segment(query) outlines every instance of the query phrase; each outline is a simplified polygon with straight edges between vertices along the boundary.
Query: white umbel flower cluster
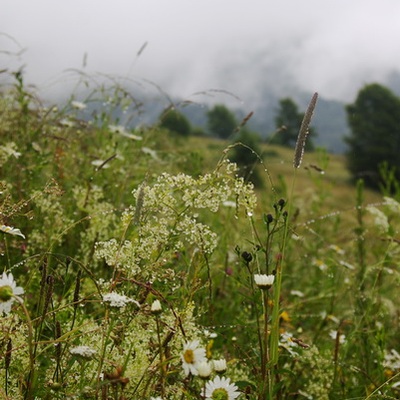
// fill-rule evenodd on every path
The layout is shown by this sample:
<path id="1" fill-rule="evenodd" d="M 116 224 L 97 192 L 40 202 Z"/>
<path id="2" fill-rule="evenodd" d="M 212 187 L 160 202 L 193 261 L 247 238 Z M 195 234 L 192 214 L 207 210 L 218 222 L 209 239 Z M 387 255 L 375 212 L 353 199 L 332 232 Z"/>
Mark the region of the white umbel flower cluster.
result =
<path id="1" fill-rule="evenodd" d="M 115 292 L 112 292 L 107 294 L 103 295 L 103 302 L 105 303 L 109 303 L 110 308 L 111 307 L 120 308 L 124 307 L 129 303 L 134 303 L 139 307 L 141 306 L 140 305 L 137 301 L 130 298 L 124 295 L 121 295 Z"/>
<path id="2" fill-rule="evenodd" d="M 85 359 L 91 359 L 96 354 L 96 350 L 95 350 L 88 346 L 83 345 L 81 346 L 77 346 L 70 349 L 70 353 L 73 355 L 78 356 Z"/>

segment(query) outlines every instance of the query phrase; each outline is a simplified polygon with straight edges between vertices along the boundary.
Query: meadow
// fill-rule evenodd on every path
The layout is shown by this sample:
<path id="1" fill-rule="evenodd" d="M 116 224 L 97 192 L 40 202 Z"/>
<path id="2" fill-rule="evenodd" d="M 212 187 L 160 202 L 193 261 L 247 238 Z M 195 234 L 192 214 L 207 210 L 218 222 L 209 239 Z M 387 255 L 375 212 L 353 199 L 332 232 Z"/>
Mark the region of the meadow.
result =
<path id="1" fill-rule="evenodd" d="M 137 113 L 137 102 L 118 86 L 96 91 L 96 98 L 104 97 L 102 112 L 88 111 L 91 97 L 78 102 L 73 95 L 65 108 L 45 107 L 33 92 L 25 88 L 22 75 L 17 73 L 13 84 L 2 89 L 0 100 L 0 211 L 1 215 L 0 336 L 0 399 L 158 399 L 273 400 L 400 399 L 399 275 L 400 247 L 400 199 L 366 189 L 361 181 L 352 183 L 343 157 L 318 150 L 297 159 L 300 168 L 294 168 L 295 150 L 262 144 L 256 168 L 264 184 L 255 187 L 241 177 L 240 168 L 229 160 L 231 153 L 243 144 L 202 137 L 180 137 L 155 125 L 130 130 L 113 117 L 115 108 Z"/>

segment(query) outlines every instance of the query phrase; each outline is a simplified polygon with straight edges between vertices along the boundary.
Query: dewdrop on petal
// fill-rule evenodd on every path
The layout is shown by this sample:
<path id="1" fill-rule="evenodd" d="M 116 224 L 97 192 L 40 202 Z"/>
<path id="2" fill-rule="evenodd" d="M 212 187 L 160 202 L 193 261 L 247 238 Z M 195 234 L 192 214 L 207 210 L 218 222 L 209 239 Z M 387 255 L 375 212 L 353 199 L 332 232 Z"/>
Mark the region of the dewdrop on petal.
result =
<path id="1" fill-rule="evenodd" d="M 256 284 L 259 288 L 263 290 L 267 290 L 270 289 L 274 282 L 275 278 L 275 276 L 273 275 L 259 274 L 255 274 L 254 276 L 254 280 Z"/>

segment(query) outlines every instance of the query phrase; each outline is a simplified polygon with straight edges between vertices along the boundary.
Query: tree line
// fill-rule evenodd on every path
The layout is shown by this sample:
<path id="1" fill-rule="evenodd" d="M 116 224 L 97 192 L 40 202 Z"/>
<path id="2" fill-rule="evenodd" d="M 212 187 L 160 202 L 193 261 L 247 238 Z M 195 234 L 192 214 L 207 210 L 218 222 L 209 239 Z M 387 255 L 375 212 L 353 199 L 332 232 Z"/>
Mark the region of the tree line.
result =
<path id="1" fill-rule="evenodd" d="M 354 102 L 345 106 L 350 133 L 345 139 L 348 149 L 346 156 L 348 168 L 354 179 L 363 179 L 367 185 L 373 188 L 384 188 L 388 192 L 399 189 L 397 183 L 400 179 L 400 98 L 389 89 L 379 84 L 367 84 L 359 91 Z M 212 136 L 223 139 L 228 139 L 245 144 L 234 148 L 232 160 L 236 162 L 241 166 L 244 175 L 248 175 L 257 159 L 254 152 L 260 154 L 260 148 L 261 138 L 259 134 L 250 130 L 246 124 L 241 123 L 229 108 L 222 104 L 217 104 L 207 111 L 207 133 Z M 275 131 L 266 138 L 267 143 L 293 148 L 296 142 L 299 128 L 304 115 L 292 98 L 283 98 L 279 102 L 275 112 Z M 182 113 L 175 109 L 169 109 L 160 116 L 160 126 L 182 136 L 199 133 L 191 125 L 189 121 Z M 315 127 L 310 127 L 306 151 L 313 151 L 315 147 L 313 139 L 318 135 Z"/>

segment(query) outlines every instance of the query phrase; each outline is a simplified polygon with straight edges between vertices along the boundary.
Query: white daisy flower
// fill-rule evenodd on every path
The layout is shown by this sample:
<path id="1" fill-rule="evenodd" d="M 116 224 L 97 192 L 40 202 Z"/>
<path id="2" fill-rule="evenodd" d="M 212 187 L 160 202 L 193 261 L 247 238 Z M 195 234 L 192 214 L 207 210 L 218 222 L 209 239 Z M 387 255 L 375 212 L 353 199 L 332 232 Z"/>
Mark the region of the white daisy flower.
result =
<path id="1" fill-rule="evenodd" d="M 344 334 L 340 334 L 339 332 L 335 330 L 331 330 L 329 333 L 329 335 L 333 340 L 337 340 L 338 337 L 338 339 L 340 344 L 341 344 L 345 343 L 346 339 L 345 335 Z"/>
<path id="2" fill-rule="evenodd" d="M 106 169 L 109 168 L 109 164 L 105 164 L 105 160 L 104 160 L 96 159 L 98 160 L 94 160 L 90 163 L 97 168 L 102 167 L 102 169 Z"/>
<path id="3" fill-rule="evenodd" d="M 214 369 L 216 373 L 221 374 L 225 372 L 226 372 L 227 368 L 227 364 L 225 359 L 221 359 L 217 360 L 213 360 Z"/>
<path id="4" fill-rule="evenodd" d="M 93 349 L 88 346 L 82 345 L 83 346 L 78 346 L 74 347 L 69 350 L 72 355 L 78 356 L 82 358 L 89 359 L 90 359 L 96 354 L 96 350 Z"/>
<path id="5" fill-rule="evenodd" d="M 298 356 L 298 352 L 293 349 L 299 348 L 299 345 L 295 342 L 293 340 L 293 334 L 292 334 L 288 332 L 285 332 L 281 334 L 279 342 L 279 346 L 284 348 L 293 356 Z"/>
<path id="6" fill-rule="evenodd" d="M 154 159 L 155 160 L 160 160 L 158 156 L 156 151 L 147 147 L 142 147 L 141 149 L 143 153 L 148 155 Z"/>
<path id="7" fill-rule="evenodd" d="M 4 314 L 8 314 L 11 310 L 12 305 L 15 300 L 15 296 L 23 295 L 24 291 L 22 287 L 16 286 L 16 283 L 11 272 L 7 275 L 4 271 L 0 278 L 0 315 L 4 313 Z"/>
<path id="8" fill-rule="evenodd" d="M 72 128 L 74 126 L 74 122 L 70 120 L 63 118 L 65 119 L 62 119 L 58 122 L 63 126 L 68 128 Z"/>
<path id="9" fill-rule="evenodd" d="M 385 351 L 384 359 L 383 364 L 385 367 L 393 371 L 400 369 L 400 355 L 395 349 L 391 349 L 390 352 Z"/>
<path id="10" fill-rule="evenodd" d="M 206 350 L 203 348 L 199 348 L 199 340 L 188 342 L 184 344 L 183 353 L 181 354 L 182 366 L 187 377 L 190 374 L 194 375 L 198 375 L 198 366 L 200 362 L 206 361 Z"/>
<path id="11" fill-rule="evenodd" d="M 135 135 L 130 133 L 126 130 L 124 126 L 120 125 L 109 125 L 109 128 L 110 132 L 119 134 L 122 136 L 135 140 L 139 141 L 143 139 L 141 136 Z"/>
<path id="12" fill-rule="evenodd" d="M 22 234 L 20 230 L 20 229 L 15 228 L 5 225 L 1 225 L 0 230 L 1 231 L 5 233 L 11 234 L 12 235 L 19 236 L 25 239 L 25 235 Z"/>
<path id="13" fill-rule="evenodd" d="M 298 290 L 291 290 L 290 294 L 294 296 L 303 297 L 305 296 L 304 293 Z"/>
<path id="14" fill-rule="evenodd" d="M 151 306 L 151 312 L 155 314 L 157 314 L 161 313 L 162 309 L 162 307 L 160 302 L 157 298 L 156 300 L 154 300 Z"/>
<path id="15" fill-rule="evenodd" d="M 84 110 L 87 107 L 85 103 L 78 101 L 73 101 L 72 100 L 71 105 L 74 109 L 80 110 Z"/>
<path id="16" fill-rule="evenodd" d="M 268 289 L 273 285 L 275 277 L 274 275 L 259 274 L 255 274 L 254 276 L 254 280 L 257 286 L 261 289 Z"/>
<path id="17" fill-rule="evenodd" d="M 103 302 L 108 303 L 109 303 L 110 307 L 114 307 L 119 308 L 125 307 L 128 303 L 132 302 L 136 304 L 140 308 L 140 304 L 135 300 L 131 299 L 125 295 L 121 295 L 115 292 L 112 292 L 107 294 L 103 295 Z"/>
<path id="18" fill-rule="evenodd" d="M 222 377 L 216 376 L 213 380 L 206 383 L 205 392 L 205 398 L 211 400 L 215 399 L 228 400 L 233 400 L 237 398 L 241 393 L 237 391 L 238 387 L 232 383 L 231 383 L 229 378 Z"/>
<path id="19" fill-rule="evenodd" d="M 205 361 L 200 362 L 197 367 L 198 372 L 198 376 L 203 379 L 208 379 L 210 376 L 212 372 L 212 367 L 211 363 L 205 360 Z"/>

